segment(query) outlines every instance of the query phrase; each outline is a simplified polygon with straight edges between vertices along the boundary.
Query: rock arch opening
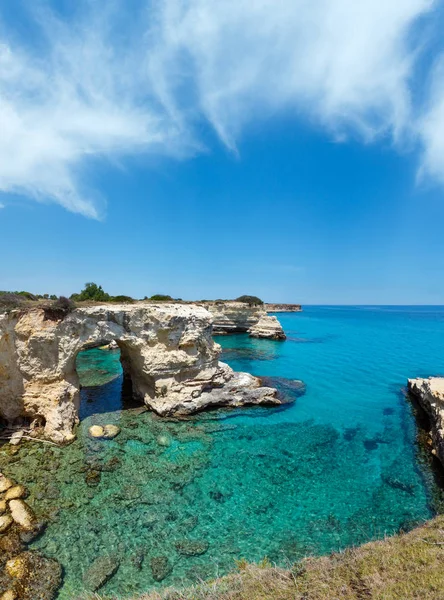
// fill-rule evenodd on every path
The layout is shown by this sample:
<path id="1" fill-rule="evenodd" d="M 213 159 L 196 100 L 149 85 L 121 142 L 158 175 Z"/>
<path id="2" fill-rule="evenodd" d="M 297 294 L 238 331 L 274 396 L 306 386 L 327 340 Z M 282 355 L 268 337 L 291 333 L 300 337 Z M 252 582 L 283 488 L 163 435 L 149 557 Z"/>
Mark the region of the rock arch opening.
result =
<path id="1" fill-rule="evenodd" d="M 125 348 L 121 348 L 114 340 L 108 344 L 92 346 L 83 349 L 77 354 L 75 363 L 79 384 L 80 394 L 78 412 L 79 422 L 95 414 L 108 413 L 144 406 L 143 400 L 136 395 L 133 387 L 131 362 Z"/>

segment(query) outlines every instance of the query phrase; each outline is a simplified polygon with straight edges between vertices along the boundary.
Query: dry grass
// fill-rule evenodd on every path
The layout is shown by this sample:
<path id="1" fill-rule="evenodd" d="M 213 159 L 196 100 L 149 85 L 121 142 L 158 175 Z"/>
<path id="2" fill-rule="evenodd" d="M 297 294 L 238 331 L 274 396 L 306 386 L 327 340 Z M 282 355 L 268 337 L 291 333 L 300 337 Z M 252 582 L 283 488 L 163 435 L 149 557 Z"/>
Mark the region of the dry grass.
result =
<path id="1" fill-rule="evenodd" d="M 308 558 L 294 566 L 290 571 L 271 566 L 265 560 L 260 566 L 240 561 L 237 572 L 227 576 L 182 590 L 167 589 L 162 592 L 152 592 L 141 596 L 136 600 L 368 600 L 444 600 L 444 516 L 440 516 L 407 534 L 396 536 L 326 557 Z"/>

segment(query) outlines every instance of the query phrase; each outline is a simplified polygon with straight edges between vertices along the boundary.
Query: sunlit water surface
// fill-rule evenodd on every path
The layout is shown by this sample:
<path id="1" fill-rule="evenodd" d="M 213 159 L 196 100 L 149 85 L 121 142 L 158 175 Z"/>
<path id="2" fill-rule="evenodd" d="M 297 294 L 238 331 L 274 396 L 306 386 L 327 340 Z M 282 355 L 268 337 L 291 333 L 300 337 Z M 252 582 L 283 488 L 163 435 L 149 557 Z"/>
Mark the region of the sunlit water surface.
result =
<path id="1" fill-rule="evenodd" d="M 122 377 L 118 351 L 91 350 L 79 356 L 78 367 L 83 383 L 78 439 L 66 449 L 34 444 L 23 446 L 17 456 L 9 456 L 7 447 L 0 449 L 0 462 L 7 473 L 28 486 L 31 493 L 29 501 L 49 522 L 46 531 L 32 545 L 62 562 L 65 574 L 60 600 L 71 599 L 83 590 L 83 575 L 96 558 L 110 554 L 120 567 L 99 592 L 124 598 L 156 586 L 186 584 L 232 570 L 240 557 L 254 562 L 265 557 L 284 566 L 309 553 L 325 553 L 408 528 L 436 513 L 442 500 L 427 454 L 415 443 L 416 429 L 411 406 L 402 391 L 408 377 L 444 374 L 444 308 L 367 308 L 307 307 L 303 313 L 278 315 L 289 337 L 286 342 L 253 340 L 244 335 L 217 338 L 224 348 L 224 358 L 234 369 L 291 380 L 278 382 L 296 401 L 290 408 L 207 412 L 184 421 L 163 420 L 133 404 L 122 401 Z M 89 425 L 115 423 L 123 428 L 113 441 L 93 441 L 86 436 Z M 304 380 L 305 388 L 293 380 Z"/>

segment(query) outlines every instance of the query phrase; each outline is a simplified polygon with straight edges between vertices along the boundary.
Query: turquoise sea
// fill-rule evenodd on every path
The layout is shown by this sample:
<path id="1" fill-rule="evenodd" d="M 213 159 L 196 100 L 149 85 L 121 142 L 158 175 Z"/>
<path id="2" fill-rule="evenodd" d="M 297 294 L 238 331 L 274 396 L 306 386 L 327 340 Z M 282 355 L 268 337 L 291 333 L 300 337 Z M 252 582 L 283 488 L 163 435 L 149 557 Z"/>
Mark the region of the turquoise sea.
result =
<path id="1" fill-rule="evenodd" d="M 254 562 L 265 558 L 285 566 L 308 554 L 326 553 L 413 527 L 442 509 L 441 474 L 418 438 L 426 437 L 413 416 L 415 409 L 405 395 L 406 378 L 444 374 L 444 307 L 305 307 L 302 313 L 277 315 L 289 338 L 284 342 L 253 340 L 243 334 L 216 338 L 223 348 L 223 359 L 234 368 L 268 378 L 296 401 L 292 405 L 277 409 L 256 408 L 210 411 L 185 420 L 162 420 L 123 396 L 119 352 L 96 349 L 82 353 L 77 362 L 83 385 L 78 439 L 68 448 L 26 445 L 14 456 L 6 446 L 0 449 L 2 469 L 29 487 L 31 505 L 48 520 L 47 529 L 31 546 L 61 561 L 66 572 L 60 600 L 76 598 L 84 588 L 84 576 L 97 557 L 110 556 L 116 569 L 99 593 L 124 598 L 153 587 L 187 584 L 231 571 L 241 557 Z M 120 424 L 122 431 L 113 441 L 88 440 L 87 429 L 92 423 L 112 423 Z"/>

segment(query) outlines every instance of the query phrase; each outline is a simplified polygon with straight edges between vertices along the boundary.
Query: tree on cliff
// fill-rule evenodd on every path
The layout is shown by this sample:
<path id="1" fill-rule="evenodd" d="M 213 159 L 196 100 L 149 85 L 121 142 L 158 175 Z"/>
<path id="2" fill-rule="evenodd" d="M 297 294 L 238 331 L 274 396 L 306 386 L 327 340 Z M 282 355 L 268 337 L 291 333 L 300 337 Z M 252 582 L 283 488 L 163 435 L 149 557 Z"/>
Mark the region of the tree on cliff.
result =
<path id="1" fill-rule="evenodd" d="M 103 288 L 95 283 L 91 282 L 87 282 L 83 290 L 78 294 L 72 294 L 70 298 L 75 301 L 96 301 L 101 302 L 110 300 L 110 295 L 104 292 Z"/>
<path id="2" fill-rule="evenodd" d="M 255 296 L 246 295 L 242 295 L 236 299 L 236 301 L 246 303 L 250 305 L 262 305 L 263 301 L 259 298 Z"/>

